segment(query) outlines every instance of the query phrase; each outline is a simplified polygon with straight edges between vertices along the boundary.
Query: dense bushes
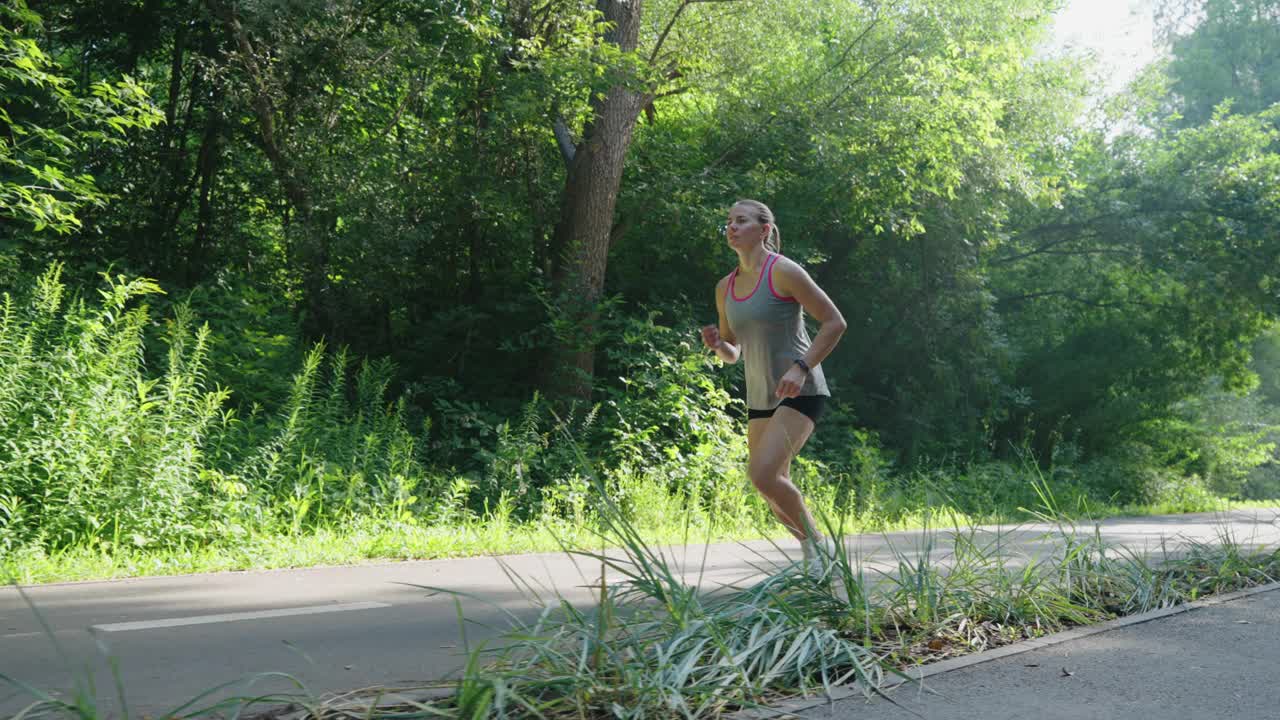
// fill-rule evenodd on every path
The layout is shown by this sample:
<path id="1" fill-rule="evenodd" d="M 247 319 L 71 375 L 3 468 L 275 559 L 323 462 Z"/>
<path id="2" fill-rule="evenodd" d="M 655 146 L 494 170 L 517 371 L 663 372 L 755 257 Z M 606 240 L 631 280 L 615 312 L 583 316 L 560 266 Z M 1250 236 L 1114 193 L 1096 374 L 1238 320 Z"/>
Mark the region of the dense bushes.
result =
<path id="1" fill-rule="evenodd" d="M 182 304 L 158 327 L 144 301 L 163 292 L 153 281 L 106 275 L 96 303 L 67 288 L 56 265 L 20 298 L 5 294 L 0 319 L 0 475 L 0 548 L 154 548 L 233 543 L 252 534 L 288 534 L 364 524 L 446 525 L 491 518 L 547 522 L 585 530 L 593 518 L 585 487 L 591 473 L 605 478 L 622 504 L 656 522 L 674 522 L 686 514 L 702 526 L 742 514 L 745 498 L 736 468 L 744 450 L 739 428 L 725 411 L 730 397 L 709 372 L 711 361 L 678 332 L 646 320 L 619 318 L 621 341 L 610 363 L 626 379 L 599 406 L 556 408 L 535 394 L 515 419 L 504 419 L 479 404 L 441 393 L 430 413 L 391 398 L 394 369 L 386 360 L 352 363 L 346 350 L 315 345 L 305 354 L 285 395 L 263 403 L 232 400 L 232 389 L 212 386 L 209 378 L 225 369 L 209 367 L 211 332 Z M 147 347 L 151 334 L 158 335 L 166 352 Z M 148 367 L 151 356 L 164 357 L 163 367 Z"/>
<path id="2" fill-rule="evenodd" d="M 661 312 L 612 316 L 606 370 L 616 380 L 601 387 L 601 402 L 591 407 L 550 402 L 535 393 L 512 418 L 446 391 L 426 410 L 395 391 L 395 370 L 387 361 L 352 361 L 346 350 L 315 345 L 305 353 L 286 392 L 264 407 L 210 382 L 211 331 L 183 304 L 157 324 L 145 303 L 163 291 L 153 281 L 104 275 L 98 297 L 66 288 L 55 265 L 19 298 L 4 294 L 0 318 L 0 548 L 96 548 L 102 551 L 231 545 L 250 537 L 362 527 L 403 528 L 491 523 L 535 524 L 581 540 L 595 522 L 591 483 L 598 478 L 640 527 L 749 533 L 773 524 L 743 475 L 745 453 L 736 368 L 724 368 L 703 351 L 676 308 L 668 309 L 671 325 L 660 323 Z M 1106 503 L 1166 501 L 1171 507 L 1200 508 L 1209 498 L 1199 475 L 1175 472 L 1143 444 L 1129 454 L 1043 468 L 1028 455 L 1017 465 L 950 458 L 898 468 L 873 434 L 859 428 L 846 406 L 836 405 L 809 452 L 794 463 L 793 475 L 818 511 L 870 529 L 909 522 L 924 506 L 945 507 L 979 518 L 1038 504 L 1035 482 L 1047 482 L 1076 509 L 1096 509 Z M 1236 491 L 1262 455 L 1252 444 L 1217 441 L 1213 456 L 1196 460 L 1236 485 L 1216 485 L 1218 491 Z"/>
<path id="3" fill-rule="evenodd" d="M 42 276 L 29 296 L 20 300 L 6 294 L 0 319 L 0 461 L 0 542 L 4 548 L 33 544 L 53 548 L 128 545 L 141 547 L 232 541 L 248 532 L 291 530 L 366 516 L 400 520 L 411 518 L 428 477 L 414 437 L 405 423 L 403 404 L 384 400 L 392 369 L 385 363 L 363 363 L 350 383 L 345 351 L 327 355 L 321 345 L 308 353 L 279 412 L 268 415 L 252 410 L 245 415 L 228 405 L 229 390 L 208 385 L 210 332 L 182 305 L 165 324 L 166 365 L 158 371 L 146 367 L 146 338 L 151 320 L 142 299 L 162 291 L 154 282 L 106 276 L 99 303 L 68 293 L 57 265 Z"/>
<path id="4" fill-rule="evenodd" d="M 178 541 L 195 532 L 198 521 L 203 446 L 217 418 L 225 395 L 204 389 L 207 330 L 191 330 L 189 316 L 180 313 L 169 328 L 169 363 L 165 373 L 152 376 L 140 363 L 147 312 L 129 301 L 160 291 L 153 282 L 107 278 L 101 303 L 90 304 L 80 297 L 67 297 L 56 266 L 40 278 L 29 298 L 20 302 L 5 294 L 0 329 L 0 475 L 5 481 L 0 497 L 4 523 L 0 539 L 6 547 L 33 542 L 55 546 L 128 542 L 138 545 Z"/>

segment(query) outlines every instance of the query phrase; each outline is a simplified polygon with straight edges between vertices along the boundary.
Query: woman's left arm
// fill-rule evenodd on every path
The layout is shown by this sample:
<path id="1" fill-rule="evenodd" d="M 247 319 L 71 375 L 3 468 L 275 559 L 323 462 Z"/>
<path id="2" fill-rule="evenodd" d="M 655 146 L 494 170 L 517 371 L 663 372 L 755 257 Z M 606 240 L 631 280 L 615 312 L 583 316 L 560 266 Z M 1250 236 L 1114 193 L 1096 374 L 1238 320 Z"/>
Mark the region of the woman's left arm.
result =
<path id="1" fill-rule="evenodd" d="M 802 267 L 787 258 L 780 258 L 775 264 L 773 270 L 774 289 L 781 296 L 795 298 L 807 313 L 820 322 L 820 330 L 813 339 L 810 347 L 802 359 L 809 368 L 813 368 L 823 361 L 835 347 L 847 328 L 847 324 L 839 310 L 827 294 L 819 287 Z M 779 381 L 777 393 L 778 397 L 793 397 L 799 394 L 808 373 L 796 364 Z"/>

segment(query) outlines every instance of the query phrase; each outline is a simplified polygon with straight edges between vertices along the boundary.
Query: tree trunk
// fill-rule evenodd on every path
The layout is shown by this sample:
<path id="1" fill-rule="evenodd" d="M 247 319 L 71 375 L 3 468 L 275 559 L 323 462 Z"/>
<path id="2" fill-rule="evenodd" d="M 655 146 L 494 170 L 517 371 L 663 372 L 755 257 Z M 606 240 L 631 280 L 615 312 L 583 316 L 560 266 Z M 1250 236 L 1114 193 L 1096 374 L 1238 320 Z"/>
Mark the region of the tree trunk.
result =
<path id="1" fill-rule="evenodd" d="M 168 96 L 164 111 L 165 122 L 158 134 L 160 142 L 155 159 L 156 171 L 152 180 L 154 184 L 139 202 L 144 211 L 140 225 L 132 229 L 128 241 L 128 256 L 148 274 L 167 281 L 176 277 L 177 260 L 175 254 L 176 238 L 173 231 L 183 206 L 182 190 L 186 167 L 185 147 L 187 126 L 180 126 L 177 117 L 183 86 L 182 79 L 186 54 L 186 26 L 180 24 L 175 32 L 170 58 Z M 130 48 L 131 62 L 135 62 L 141 41 L 131 35 Z M 199 88 L 193 83 L 187 88 L 193 104 Z"/>
<path id="2" fill-rule="evenodd" d="M 276 118 L 277 106 L 266 81 L 267 69 L 260 64 L 257 53 L 233 6 L 226 0 L 207 0 L 212 11 L 226 27 L 249 81 L 250 99 L 258 130 L 257 140 L 267 158 L 293 212 L 292 231 L 298 234 L 291 243 L 294 248 L 294 254 L 302 268 L 301 278 L 304 309 L 303 331 L 312 336 L 326 335 L 340 343 L 343 328 L 337 326 L 336 297 L 328 278 L 330 262 L 330 241 L 336 225 L 336 213 L 331 208 L 317 211 L 311 181 L 287 153 Z"/>
<path id="3" fill-rule="evenodd" d="M 218 164 L 221 141 L 223 93 L 221 83 L 216 83 L 212 93 L 212 98 L 207 111 L 206 123 L 197 162 L 199 185 L 197 221 L 189 259 L 187 265 L 189 283 L 203 274 L 206 264 L 211 257 L 213 213 L 212 196 Z"/>
<path id="4" fill-rule="evenodd" d="M 570 155 L 560 220 L 555 231 L 554 248 L 557 263 L 552 284 L 558 298 L 574 298 L 572 337 L 561 337 L 544 371 L 542 385 L 550 393 L 589 400 L 594 372 L 595 333 L 598 317 L 598 303 L 602 297 L 615 208 L 627 152 L 640 111 L 652 98 L 652 93 L 619 85 L 612 87 L 604 97 L 591 100 L 592 118 L 585 126 L 582 138 Z M 599 0 L 596 5 L 613 28 L 604 38 L 627 53 L 636 50 L 643 0 Z"/>

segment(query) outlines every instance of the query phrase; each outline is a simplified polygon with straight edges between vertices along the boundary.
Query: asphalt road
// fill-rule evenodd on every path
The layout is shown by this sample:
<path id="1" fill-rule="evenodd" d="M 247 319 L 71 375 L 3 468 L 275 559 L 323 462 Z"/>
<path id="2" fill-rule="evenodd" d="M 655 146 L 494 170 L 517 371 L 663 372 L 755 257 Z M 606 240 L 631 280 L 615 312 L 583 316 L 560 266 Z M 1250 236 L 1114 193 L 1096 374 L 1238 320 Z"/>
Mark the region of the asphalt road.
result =
<path id="1" fill-rule="evenodd" d="M 505 611 L 530 619 L 537 613 L 533 591 L 544 599 L 559 595 L 575 604 L 589 604 L 598 587 L 599 563 L 562 554 L 536 554 L 302 569 L 59 584 L 25 588 L 25 599 L 15 587 L 0 588 L 0 673 L 66 697 L 76 677 L 93 679 L 100 712 L 120 715 L 111 666 L 117 669 L 131 716 L 153 715 L 177 706 L 206 690 L 241 678 L 245 682 L 219 690 L 221 695 L 291 690 L 290 682 L 278 677 L 248 679 L 261 672 L 289 673 L 316 695 L 364 687 L 412 685 L 453 675 L 464 662 L 457 603 L 461 603 L 470 642 L 492 637 L 505 626 Z M 1108 542 L 1157 552 L 1163 542 L 1191 539 L 1212 542 L 1227 528 L 1243 543 L 1280 546 L 1280 510 L 1243 510 L 1227 513 L 1107 520 L 1099 525 Z M 673 565 L 685 569 L 687 579 L 707 587 L 748 580 L 799 553 L 796 544 L 751 543 L 664 548 Z M 894 550 L 914 555 L 922 544 L 920 532 L 854 536 L 845 540 L 870 572 L 890 569 Z M 1013 558 L 1043 557 L 1055 548 L 1046 526 L 1029 525 L 1016 528 L 984 528 L 979 532 L 988 542 L 999 536 Z M 0 716 L 9 717 L 32 700 L 29 695 L 0 686 Z M 946 564 L 948 532 L 942 532 L 934 559 Z M 534 589 L 516 587 L 503 565 Z M 420 586 L 443 587 L 464 595 L 437 594 Z M 44 617 L 53 634 L 44 630 L 31 605 Z"/>
<path id="2" fill-rule="evenodd" d="M 887 697 L 852 697 L 787 715 L 774 715 L 775 720 L 910 720 L 1130 720 L 1149 717 L 1164 720 L 1203 720 L 1222 717 L 1234 720 L 1274 720 L 1280 716 L 1280 686 L 1275 682 L 1280 659 L 1280 587 L 1274 584 L 1242 597 L 1144 621 L 1094 634 L 1077 637 L 1069 630 L 1061 641 L 1039 646 L 1024 642 L 1028 650 L 982 662 L 979 655 L 962 659 L 976 663 L 889 691 Z"/>

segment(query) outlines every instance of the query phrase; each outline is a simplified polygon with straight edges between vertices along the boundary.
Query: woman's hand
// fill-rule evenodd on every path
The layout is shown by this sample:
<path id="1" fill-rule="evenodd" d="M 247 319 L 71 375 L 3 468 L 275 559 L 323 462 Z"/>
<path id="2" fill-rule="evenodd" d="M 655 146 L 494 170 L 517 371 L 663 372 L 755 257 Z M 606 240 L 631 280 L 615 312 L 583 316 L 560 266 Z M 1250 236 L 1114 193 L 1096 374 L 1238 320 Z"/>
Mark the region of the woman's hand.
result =
<path id="1" fill-rule="evenodd" d="M 793 365 L 782 377 L 778 382 L 775 394 L 778 398 L 784 399 L 798 396 L 803 388 L 808 373 L 797 365 Z"/>
<path id="2" fill-rule="evenodd" d="M 701 327 L 701 336 L 705 346 L 712 351 L 718 350 L 722 342 L 718 327 L 712 324 Z"/>

